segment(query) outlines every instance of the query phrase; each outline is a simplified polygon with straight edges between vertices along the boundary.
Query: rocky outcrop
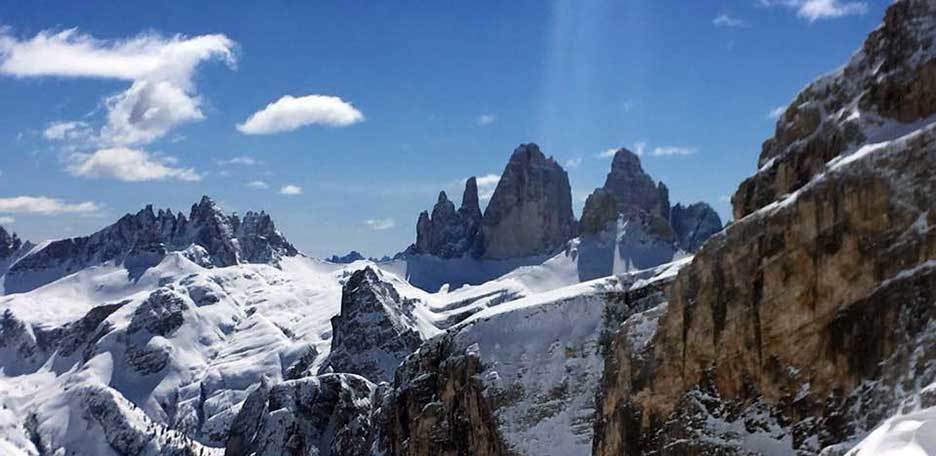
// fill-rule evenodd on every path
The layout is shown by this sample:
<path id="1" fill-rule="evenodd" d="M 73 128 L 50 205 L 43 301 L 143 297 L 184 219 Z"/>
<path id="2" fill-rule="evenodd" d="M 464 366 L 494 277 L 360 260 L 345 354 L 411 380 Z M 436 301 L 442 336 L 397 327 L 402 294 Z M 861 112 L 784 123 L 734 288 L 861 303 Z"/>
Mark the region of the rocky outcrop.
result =
<path id="1" fill-rule="evenodd" d="M 343 256 L 333 255 L 327 260 L 332 263 L 339 264 L 348 264 L 352 263 L 356 261 L 364 260 L 365 258 L 362 254 L 356 251 L 352 250 L 347 254 Z"/>
<path id="2" fill-rule="evenodd" d="M 127 214 L 114 224 L 89 236 L 55 241 L 16 262 L 5 276 L 6 293 L 28 291 L 84 268 L 109 261 L 116 261 L 127 268 L 131 278 L 139 276 L 147 268 L 157 264 L 168 252 L 177 251 L 193 252 L 189 258 L 205 266 L 228 266 L 240 263 L 275 263 L 284 256 L 298 255 L 298 251 L 277 231 L 269 215 L 265 213 L 248 212 L 242 219 L 236 215 L 225 215 L 207 195 L 197 204 L 193 205 L 188 218 L 180 213 L 175 215 L 169 210 L 160 210 L 156 213 L 150 205 L 135 214 Z"/>
<path id="3" fill-rule="evenodd" d="M 477 317 L 473 317 L 426 342 L 399 367 L 391 385 L 377 393 L 380 399 L 374 419 L 379 429 L 378 450 L 385 455 L 556 455 L 587 454 L 591 447 L 594 401 L 598 388 L 603 352 L 617 326 L 631 315 L 661 305 L 664 289 L 674 276 L 650 270 L 642 275 L 626 275 L 573 286 L 545 302 L 535 298 L 511 302 L 509 310 L 498 312 L 496 307 Z"/>
<path id="4" fill-rule="evenodd" d="M 409 249 L 409 253 L 434 255 L 443 258 L 460 258 L 472 252 L 472 248 L 478 240 L 478 230 L 481 225 L 481 208 L 478 204 L 478 182 L 472 175 L 465 183 L 465 191 L 462 197 L 462 205 L 455 211 L 455 204 L 451 202 L 445 192 L 439 192 L 439 197 L 432 209 L 432 215 L 424 211 L 419 214 L 419 219 L 416 224 L 416 243 Z"/>
<path id="5" fill-rule="evenodd" d="M 0 226 L 0 259 L 5 259 L 11 256 L 22 247 L 23 243 L 19 238 L 16 233 L 10 233 Z"/>
<path id="6" fill-rule="evenodd" d="M 577 229 L 571 203 L 571 192 L 568 175 L 555 160 L 546 157 L 535 143 L 521 145 L 513 152 L 490 201 L 484 212 L 481 227 L 481 253 L 485 258 L 494 259 L 513 258 L 549 254 L 562 247 L 564 243 L 575 236 Z"/>
<path id="7" fill-rule="evenodd" d="M 425 211 L 420 214 L 417 224 L 417 241 L 410 249 L 410 253 L 434 255 L 443 258 L 459 258 L 470 252 L 477 240 L 482 216 L 479 204 L 478 191 L 475 177 L 470 177 L 466 183 L 461 205 L 457 211 L 454 205 L 448 198 L 445 192 L 440 192 L 437 202 L 433 208 L 431 215 Z"/>
<path id="8" fill-rule="evenodd" d="M 775 135 L 764 142 L 758 161 L 759 172 L 743 182 L 732 199 L 735 219 L 739 219 L 802 187 L 824 170 L 826 163 L 835 157 L 854 150 L 862 144 L 871 144 L 896 137 L 913 129 L 912 123 L 926 118 L 936 112 L 936 64 L 932 40 L 936 7 L 931 1 L 899 1 L 887 10 L 883 24 L 869 35 L 863 46 L 844 67 L 813 82 L 798 94 L 778 120 Z"/>
<path id="9" fill-rule="evenodd" d="M 579 229 L 584 238 L 615 229 L 615 223 L 627 224 L 632 227 L 639 224 L 641 231 L 651 236 L 653 244 L 670 244 L 673 251 L 680 249 L 686 252 L 695 252 L 708 237 L 722 229 L 721 220 L 715 211 L 706 203 L 699 202 L 686 207 L 679 204 L 670 208 L 668 188 L 661 182 L 657 183 L 642 169 L 639 156 L 622 147 L 615 154 L 604 186 L 595 190 L 586 200 Z M 626 255 L 630 247 L 618 246 L 621 254 Z"/>
<path id="10" fill-rule="evenodd" d="M 353 273 L 342 289 L 341 308 L 340 314 L 332 318 L 332 337 L 331 352 L 321 367 L 321 373 L 334 372 L 353 373 L 364 377 L 373 382 L 390 381 L 398 365 L 421 344 L 422 339 L 411 314 L 413 302 L 401 297 L 392 285 L 382 280 L 374 269 L 367 267 Z"/>
<path id="11" fill-rule="evenodd" d="M 669 302 L 650 347 L 634 347 L 622 331 L 615 336 L 615 348 L 607 361 L 596 429 L 595 454 L 757 454 L 769 447 L 774 454 L 842 454 L 885 417 L 919 405 L 919 389 L 936 381 L 936 229 L 936 203 L 931 196 L 936 192 L 936 122 L 905 123 L 921 113 L 936 112 L 936 87 L 920 79 L 934 57 L 936 1 L 901 0 L 889 7 L 883 26 L 872 33 L 864 47 L 845 68 L 807 87 L 779 122 L 776 135 L 766 143 L 759 173 L 742 184 L 733 199 L 738 221 L 706 243 L 673 285 Z M 867 99 L 883 91 L 901 95 L 908 108 Z"/>
<path id="12" fill-rule="evenodd" d="M 696 252 L 707 239 L 722 229 L 721 219 L 711 206 L 703 202 L 698 202 L 687 206 L 678 203 L 672 207 L 670 214 L 670 223 L 675 233 L 677 245 L 685 252 Z"/>
<path id="13" fill-rule="evenodd" d="M 248 396 L 233 423 L 224 454 L 228 456 L 243 456 L 256 454 L 273 455 L 370 456 L 374 433 L 370 418 L 372 396 L 376 386 L 362 377 L 349 374 L 327 374 L 319 376 L 287 381 L 271 386 L 263 382 Z"/>

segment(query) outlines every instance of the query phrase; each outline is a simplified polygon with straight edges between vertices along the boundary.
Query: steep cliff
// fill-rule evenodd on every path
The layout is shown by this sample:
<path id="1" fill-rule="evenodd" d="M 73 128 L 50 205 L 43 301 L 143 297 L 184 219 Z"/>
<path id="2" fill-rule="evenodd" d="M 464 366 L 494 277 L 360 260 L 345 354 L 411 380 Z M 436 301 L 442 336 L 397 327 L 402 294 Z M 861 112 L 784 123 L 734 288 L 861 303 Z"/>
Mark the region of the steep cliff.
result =
<path id="1" fill-rule="evenodd" d="M 931 230 L 936 218 L 936 124 L 922 118 L 936 111 L 936 85 L 927 83 L 934 60 L 936 1 L 902 0 L 889 7 L 885 20 L 845 68 L 805 88 L 778 123 L 777 134 L 766 142 L 758 174 L 742 183 L 733 200 L 738 221 L 708 241 L 673 284 L 667 311 L 659 317 L 659 328 L 649 348 L 630 343 L 627 328 L 617 334 L 605 370 L 594 449 L 597 455 L 646 454 L 842 454 L 883 419 L 895 413 L 921 406 L 921 390 L 936 381 L 936 230 Z"/>

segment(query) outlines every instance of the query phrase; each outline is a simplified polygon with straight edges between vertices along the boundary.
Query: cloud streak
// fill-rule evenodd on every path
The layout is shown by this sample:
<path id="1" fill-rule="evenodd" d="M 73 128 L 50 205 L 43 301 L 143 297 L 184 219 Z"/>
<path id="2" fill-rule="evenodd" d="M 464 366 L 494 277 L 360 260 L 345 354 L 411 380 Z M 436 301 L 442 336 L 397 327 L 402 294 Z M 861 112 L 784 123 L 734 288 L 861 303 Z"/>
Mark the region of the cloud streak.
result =
<path id="1" fill-rule="evenodd" d="M 283 195 L 289 195 L 289 196 L 302 194 L 303 192 L 302 188 L 296 185 L 290 184 L 284 186 L 280 189 L 279 193 Z"/>
<path id="2" fill-rule="evenodd" d="M 70 214 L 85 214 L 98 212 L 101 208 L 97 203 L 89 201 L 78 203 L 67 203 L 61 200 L 44 196 L 19 196 L 15 197 L 0 198 L 0 213 L 13 214 L 49 215 Z"/>
<path id="3" fill-rule="evenodd" d="M 119 147 L 115 148 L 101 149 L 91 154 L 79 153 L 73 154 L 70 159 L 71 163 L 67 167 L 67 171 L 76 177 L 101 178 L 111 178 L 127 182 L 159 181 L 164 180 L 193 181 L 199 181 L 202 177 L 190 168 L 179 168 L 173 167 L 175 160 L 170 158 L 157 156 L 140 150 Z"/>
<path id="4" fill-rule="evenodd" d="M 286 95 L 268 105 L 250 116 L 242 123 L 236 126 L 237 130 L 244 134 L 251 135 L 264 135 L 292 131 L 305 126 L 316 125 L 332 127 L 345 127 L 365 120 L 363 114 L 350 103 L 345 101 L 338 97 L 323 95 L 311 95 L 300 97 Z"/>
<path id="5" fill-rule="evenodd" d="M 364 223 L 372 229 L 377 231 L 390 229 L 396 226 L 395 220 L 391 218 L 385 219 L 368 219 Z"/>
<path id="6" fill-rule="evenodd" d="M 745 28 L 749 25 L 743 20 L 739 18 L 732 17 L 726 14 L 721 14 L 716 17 L 712 21 L 714 26 L 718 27 L 741 28 Z"/>
<path id="7" fill-rule="evenodd" d="M 797 16 L 812 22 L 822 19 L 829 19 L 842 17 L 850 15 L 858 15 L 865 14 L 868 10 L 868 4 L 862 1 L 824 0 L 759 0 L 760 5 L 766 7 L 780 6 L 796 10 Z"/>

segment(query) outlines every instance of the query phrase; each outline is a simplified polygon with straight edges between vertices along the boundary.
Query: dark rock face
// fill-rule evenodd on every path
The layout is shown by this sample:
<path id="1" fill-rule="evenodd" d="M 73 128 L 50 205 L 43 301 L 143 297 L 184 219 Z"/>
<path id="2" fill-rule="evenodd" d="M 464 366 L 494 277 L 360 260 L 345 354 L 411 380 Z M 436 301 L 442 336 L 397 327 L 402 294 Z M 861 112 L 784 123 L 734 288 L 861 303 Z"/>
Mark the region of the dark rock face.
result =
<path id="1" fill-rule="evenodd" d="M 547 158 L 536 144 L 521 144 L 513 153 L 504 171 L 493 195 L 484 213 L 481 225 L 483 258 L 502 259 L 541 255 L 554 252 L 576 235 L 577 228 L 571 205 L 571 190 L 567 173 L 551 158 Z"/>
<path id="2" fill-rule="evenodd" d="M 702 201 L 688 206 L 677 204 L 671 209 L 671 224 L 675 233 L 679 248 L 688 252 L 696 252 L 708 238 L 722 229 L 721 219 L 712 207 Z"/>
<path id="3" fill-rule="evenodd" d="M 897 1 L 887 11 L 882 25 L 870 34 L 860 51 L 842 69 L 816 80 L 798 94 L 778 121 L 775 135 L 763 143 L 758 164 L 760 172 L 742 182 L 732 199 L 735 219 L 740 219 L 786 194 L 801 188 L 814 176 L 822 172 L 829 160 L 864 143 L 873 143 L 888 139 L 886 128 L 883 135 L 873 128 L 889 122 L 909 123 L 936 114 L 936 61 L 932 59 L 933 16 L 936 4 L 928 0 Z"/>
<path id="4" fill-rule="evenodd" d="M 22 247 L 23 243 L 15 233 L 9 233 L 2 227 L 0 227 L 0 259 L 4 259 L 11 256 Z"/>
<path id="5" fill-rule="evenodd" d="M 331 352 L 323 364 L 320 373 L 343 372 L 360 375 L 374 382 L 391 380 L 396 369 L 403 359 L 418 348 L 422 340 L 409 313 L 413 304 L 400 296 L 391 284 L 382 281 L 374 270 L 368 267 L 354 272 L 343 288 L 340 314 L 332 318 L 333 331 Z"/>
<path id="6" fill-rule="evenodd" d="M 205 254 L 193 254 L 192 259 L 204 266 L 228 266 L 240 263 L 276 263 L 281 257 L 298 255 L 298 251 L 277 231 L 269 215 L 263 212 L 248 212 L 242 220 L 237 215 L 226 216 L 208 196 L 192 207 L 189 217 L 166 210 L 155 212 L 150 205 L 136 214 L 127 214 L 114 224 L 92 235 L 57 241 L 15 263 L 10 269 L 5 280 L 7 293 L 28 291 L 89 266 L 115 260 L 124 265 L 133 278 L 160 261 L 167 252 L 185 250 L 194 245 L 199 247 Z"/>
<path id="7" fill-rule="evenodd" d="M 679 251 L 694 252 L 712 235 L 722 229 L 720 218 L 708 204 L 699 202 L 686 207 L 679 204 L 670 208 L 667 187 L 662 183 L 657 183 L 642 169 L 639 157 L 623 147 L 616 152 L 604 186 L 595 190 L 586 200 L 580 223 L 581 239 L 578 248 L 577 266 L 580 280 L 588 280 L 628 270 L 639 270 L 670 262 Z"/>
<path id="8" fill-rule="evenodd" d="M 233 423 L 225 451 L 225 456 L 242 456 L 255 454 L 342 456 L 370 456 L 375 432 L 371 423 L 371 399 L 376 386 L 364 378 L 349 374 L 327 374 L 320 376 L 291 380 L 272 386 L 262 382 L 248 397 Z"/>
<path id="9" fill-rule="evenodd" d="M 144 329 L 155 335 L 169 336 L 184 323 L 184 313 L 188 308 L 186 301 L 172 290 L 165 288 L 160 288 L 152 293 L 146 300 L 136 308 L 126 331 L 131 334 Z"/>
<path id="10" fill-rule="evenodd" d="M 603 188 L 614 196 L 619 213 L 629 213 L 636 209 L 659 216 L 665 220 L 669 219 L 670 210 L 667 187 L 661 183 L 657 184 L 642 168 L 639 157 L 625 148 L 621 148 L 615 154 L 612 160 L 611 169 L 607 177 Z"/>
<path id="11" fill-rule="evenodd" d="M 422 212 L 419 217 L 417 224 L 417 239 L 411 253 L 435 255 L 444 258 L 460 258 L 470 251 L 476 240 L 482 217 L 479 205 L 477 186 L 475 176 L 467 179 L 460 209 L 456 210 L 454 205 L 448 198 L 444 191 L 440 192 L 437 202 L 433 208 L 432 213 Z"/>
<path id="12" fill-rule="evenodd" d="M 339 264 L 349 264 L 360 260 L 364 260 L 365 258 L 362 254 L 356 251 L 352 251 L 347 254 L 343 256 L 334 255 L 328 259 L 329 262 Z"/>
<path id="13" fill-rule="evenodd" d="M 621 332 L 615 336 L 616 346 L 606 364 L 594 453 L 598 455 L 651 454 L 672 450 L 680 454 L 755 454 L 745 435 L 772 441 L 784 454 L 844 454 L 850 445 L 890 415 L 916 407 L 915 386 L 936 382 L 936 229 L 936 201 L 930 196 L 936 192 L 936 126 L 933 122 L 882 129 L 878 126 L 936 112 L 936 85 L 926 84 L 925 67 L 936 60 L 932 46 L 936 32 L 936 1 L 900 0 L 890 6 L 883 26 L 871 34 L 863 49 L 845 68 L 807 87 L 783 116 L 772 139 L 765 143 L 760 172 L 742 184 L 733 199 L 738 220 L 704 245 L 691 264 L 680 271 L 651 347 L 638 352 Z M 861 100 L 884 93 L 890 94 L 868 105 Z M 717 434 L 735 428 L 734 436 Z"/>

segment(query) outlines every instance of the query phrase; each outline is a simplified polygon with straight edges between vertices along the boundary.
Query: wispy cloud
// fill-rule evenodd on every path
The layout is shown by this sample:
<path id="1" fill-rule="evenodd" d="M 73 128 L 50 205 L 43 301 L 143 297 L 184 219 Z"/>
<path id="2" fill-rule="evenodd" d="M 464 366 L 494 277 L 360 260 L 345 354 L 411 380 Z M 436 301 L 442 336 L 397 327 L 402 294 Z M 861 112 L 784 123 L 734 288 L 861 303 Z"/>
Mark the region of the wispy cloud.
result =
<path id="1" fill-rule="evenodd" d="M 482 126 L 490 125 L 496 121 L 496 115 L 492 114 L 483 114 L 478 116 L 476 120 L 477 125 Z"/>
<path id="2" fill-rule="evenodd" d="M 279 193 L 283 195 L 300 195 L 303 191 L 301 187 L 293 184 L 289 184 L 284 186 L 280 189 Z"/>
<path id="3" fill-rule="evenodd" d="M 369 219 L 365 221 L 365 224 L 374 230 L 385 230 L 390 229 L 396 226 L 394 219 L 390 218 L 384 219 Z"/>
<path id="4" fill-rule="evenodd" d="M 59 199 L 42 196 L 19 196 L 15 197 L 0 198 L 0 213 L 15 214 L 51 215 L 66 214 L 84 214 L 93 213 L 98 211 L 102 208 L 97 203 L 89 201 L 78 203 L 67 203 Z"/>
<path id="5" fill-rule="evenodd" d="M 0 216 L 0 224 L 7 225 L 15 223 L 15 218 L 10 216 Z"/>
<path id="6" fill-rule="evenodd" d="M 255 181 L 251 181 L 246 184 L 248 188 L 259 190 L 267 189 L 270 187 L 269 186 L 266 182 L 258 180 L 253 180 Z"/>
<path id="7" fill-rule="evenodd" d="M 49 124 L 42 134 L 46 139 L 56 141 L 66 141 L 79 140 L 83 141 L 92 137 L 93 133 L 90 127 L 87 123 L 80 121 L 64 121 L 60 122 L 53 122 Z"/>
<path id="8" fill-rule="evenodd" d="M 576 158 L 566 160 L 564 164 L 565 168 L 572 169 L 576 168 L 580 166 L 583 160 L 581 156 Z"/>
<path id="9" fill-rule="evenodd" d="M 363 114 L 350 103 L 345 101 L 338 97 L 323 95 L 311 95 L 300 97 L 286 95 L 271 103 L 261 110 L 254 113 L 244 122 L 236 126 L 239 132 L 250 135 L 261 135 L 292 131 L 305 126 L 316 125 L 335 127 L 345 127 L 365 120 Z"/>
<path id="10" fill-rule="evenodd" d="M 771 110 L 768 114 L 768 118 L 773 119 L 775 120 L 780 118 L 786 110 L 788 106 L 780 106 Z"/>
<path id="11" fill-rule="evenodd" d="M 739 18 L 730 16 L 727 14 L 721 14 L 716 17 L 712 21 L 714 26 L 719 27 L 744 28 L 748 26 L 747 22 Z"/>
<path id="12" fill-rule="evenodd" d="M 693 147 L 679 146 L 657 146 L 652 149 L 651 155 L 656 156 L 680 156 L 691 155 L 697 152 L 697 149 Z"/>
<path id="13" fill-rule="evenodd" d="M 850 15 L 858 15 L 865 14 L 868 10 L 868 4 L 862 1 L 834 0 L 757 0 L 760 5 L 766 7 L 779 6 L 796 10 L 796 15 L 811 22 L 822 19 L 826 19 L 837 18 Z"/>
<path id="14" fill-rule="evenodd" d="M 180 168 L 173 166 L 178 162 L 174 158 L 155 155 L 139 150 L 122 147 L 101 149 L 93 153 L 76 153 L 70 156 L 67 168 L 68 172 L 75 176 L 93 178 L 111 178 L 127 182 L 136 182 L 165 180 L 198 181 L 203 178 L 191 168 Z"/>
<path id="15" fill-rule="evenodd" d="M 610 148 L 601 151 L 595 156 L 598 158 L 610 158 L 614 156 L 618 150 L 618 148 Z"/>
<path id="16" fill-rule="evenodd" d="M 250 166 L 261 164 L 261 162 L 253 157 L 244 155 L 245 156 L 239 156 L 233 157 L 229 159 L 222 159 L 216 161 L 218 165 L 225 166 L 237 165 Z"/>

